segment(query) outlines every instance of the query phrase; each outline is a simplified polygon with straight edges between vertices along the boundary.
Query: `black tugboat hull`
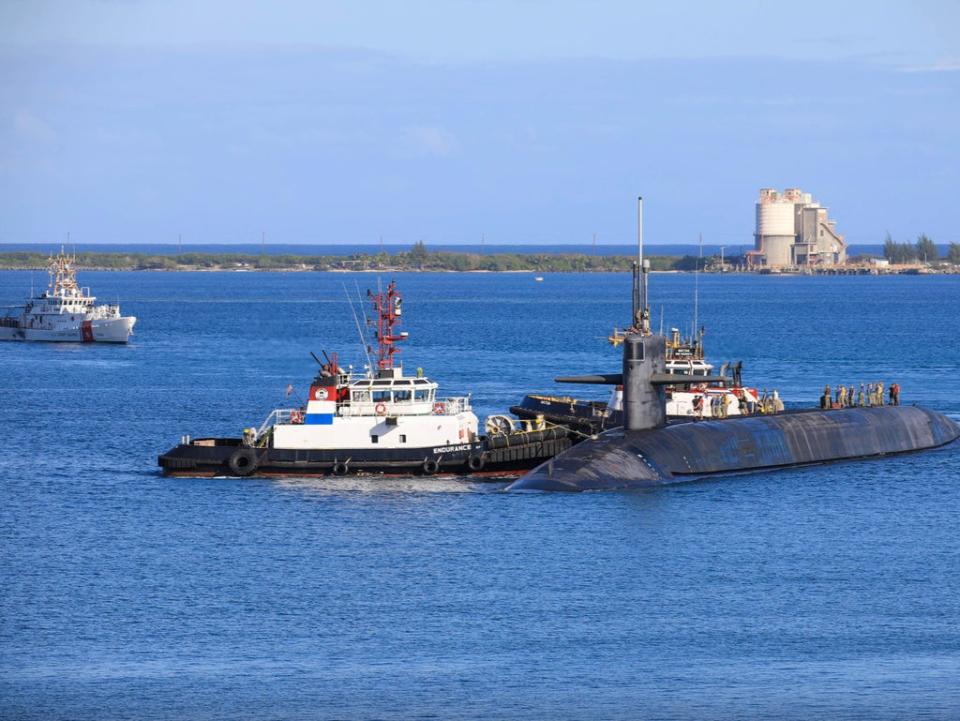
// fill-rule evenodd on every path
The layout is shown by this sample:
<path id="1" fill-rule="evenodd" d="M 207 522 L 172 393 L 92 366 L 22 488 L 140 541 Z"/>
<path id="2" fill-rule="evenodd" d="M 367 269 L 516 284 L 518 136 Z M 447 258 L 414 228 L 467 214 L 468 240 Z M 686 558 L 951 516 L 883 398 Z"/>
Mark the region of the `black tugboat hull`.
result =
<path id="1" fill-rule="evenodd" d="M 947 417 L 920 407 L 897 406 L 820 411 L 816 410 L 680 424 L 646 430 L 628 431 L 622 428 L 607 431 L 596 439 L 584 441 L 566 453 L 543 464 L 511 484 L 508 490 L 577 491 L 638 488 L 689 481 L 728 474 L 779 469 L 844 460 L 863 459 L 930 449 L 950 444 L 960 438 L 960 426 Z"/>
<path id="2" fill-rule="evenodd" d="M 528 433 L 521 439 L 506 436 L 487 438 L 476 442 L 434 448 L 306 450 L 245 447 L 239 439 L 196 439 L 188 443 L 177 445 L 158 457 L 158 464 L 165 475 L 190 476 L 306 475 L 386 474 L 395 475 L 433 475 L 437 474 L 517 476 L 569 448 L 572 443 L 565 431 L 551 430 Z"/>

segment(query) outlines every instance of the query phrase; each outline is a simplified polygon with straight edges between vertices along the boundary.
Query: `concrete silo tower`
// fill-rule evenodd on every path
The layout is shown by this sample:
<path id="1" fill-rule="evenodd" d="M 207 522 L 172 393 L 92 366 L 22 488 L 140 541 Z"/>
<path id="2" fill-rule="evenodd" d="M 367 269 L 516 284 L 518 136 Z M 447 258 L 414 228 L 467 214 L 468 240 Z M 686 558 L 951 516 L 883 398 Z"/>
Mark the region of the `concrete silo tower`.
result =
<path id="1" fill-rule="evenodd" d="M 764 188 L 760 192 L 756 208 L 755 250 L 750 255 L 767 267 L 778 268 L 805 266 L 831 266 L 844 263 L 846 259 L 846 244 L 843 236 L 837 232 L 835 222 L 828 217 L 827 209 L 814 201 L 811 195 L 797 188 L 787 189 L 781 193 L 774 189 Z"/>
<path id="2" fill-rule="evenodd" d="M 756 251 L 763 256 L 765 265 L 769 267 L 784 267 L 793 265 L 792 249 L 796 241 L 796 217 L 795 205 L 799 199 L 800 191 L 793 189 L 788 190 L 781 194 L 774 189 L 765 188 L 760 191 L 759 199 L 756 205 L 756 228 L 755 235 Z"/>

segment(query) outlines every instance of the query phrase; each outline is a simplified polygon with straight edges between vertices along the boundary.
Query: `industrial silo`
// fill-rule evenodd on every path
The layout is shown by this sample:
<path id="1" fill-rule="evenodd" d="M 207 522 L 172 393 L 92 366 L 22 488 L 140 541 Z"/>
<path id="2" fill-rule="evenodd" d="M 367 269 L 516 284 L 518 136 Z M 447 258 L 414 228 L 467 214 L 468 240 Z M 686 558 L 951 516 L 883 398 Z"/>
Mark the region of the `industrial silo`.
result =
<path id="1" fill-rule="evenodd" d="M 790 193 L 780 195 L 775 189 L 762 189 L 756 207 L 756 249 L 765 257 L 765 265 L 769 267 L 783 267 L 793 265 L 792 248 L 796 240 L 795 219 L 795 200 Z"/>

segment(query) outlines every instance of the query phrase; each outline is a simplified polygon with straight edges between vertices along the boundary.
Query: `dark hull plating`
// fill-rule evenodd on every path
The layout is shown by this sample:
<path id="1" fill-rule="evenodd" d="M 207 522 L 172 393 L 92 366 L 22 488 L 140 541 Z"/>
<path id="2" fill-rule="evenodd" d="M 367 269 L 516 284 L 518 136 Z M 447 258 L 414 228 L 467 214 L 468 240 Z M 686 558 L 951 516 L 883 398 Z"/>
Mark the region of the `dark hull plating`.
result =
<path id="1" fill-rule="evenodd" d="M 947 417 L 919 407 L 898 406 L 821 411 L 817 410 L 680 424 L 640 431 L 610 430 L 543 464 L 513 483 L 508 490 L 578 491 L 640 487 L 674 483 L 718 475 L 913 452 L 945 445 L 960 438 L 960 427 Z"/>
<path id="2" fill-rule="evenodd" d="M 463 474 L 517 475 L 568 449 L 572 443 L 565 434 L 558 432 L 543 432 L 539 441 L 500 445 L 497 438 L 442 448 L 305 450 L 290 450 L 267 447 L 243 449 L 238 439 L 200 439 L 176 446 L 158 457 L 158 464 L 166 475 L 200 476 L 205 475 L 315 475 L 382 474 L 408 475 Z M 238 473 L 236 464 L 232 469 L 230 461 L 241 450 L 255 455 L 255 461 Z"/>

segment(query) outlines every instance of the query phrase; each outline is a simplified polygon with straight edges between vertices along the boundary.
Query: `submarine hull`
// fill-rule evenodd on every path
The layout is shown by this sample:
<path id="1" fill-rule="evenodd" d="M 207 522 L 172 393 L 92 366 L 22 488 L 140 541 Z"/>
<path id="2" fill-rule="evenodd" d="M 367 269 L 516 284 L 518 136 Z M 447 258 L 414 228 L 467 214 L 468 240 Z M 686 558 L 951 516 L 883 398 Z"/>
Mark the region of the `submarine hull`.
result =
<path id="1" fill-rule="evenodd" d="M 579 491 L 635 488 L 683 482 L 717 475 L 782 468 L 919 451 L 945 445 L 960 438 L 960 426 L 946 416 L 917 406 L 887 406 L 883 407 L 798 411 L 766 416 L 751 416 L 681 424 L 635 431 L 618 428 L 605 432 L 593 440 L 583 441 L 561 455 L 542 464 L 511 484 L 507 490 Z"/>

